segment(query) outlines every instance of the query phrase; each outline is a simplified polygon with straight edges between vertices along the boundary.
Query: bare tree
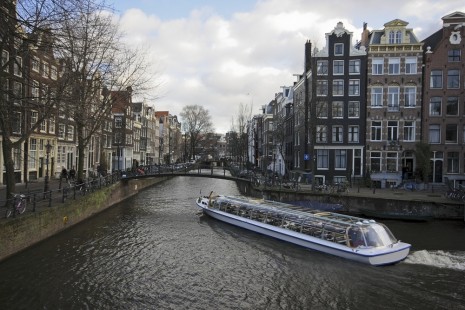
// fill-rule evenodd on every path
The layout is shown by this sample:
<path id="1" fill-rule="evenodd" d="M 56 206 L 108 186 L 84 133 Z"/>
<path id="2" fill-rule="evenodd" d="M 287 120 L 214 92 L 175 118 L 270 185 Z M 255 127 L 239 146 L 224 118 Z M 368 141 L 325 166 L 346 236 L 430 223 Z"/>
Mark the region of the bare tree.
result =
<path id="1" fill-rule="evenodd" d="M 129 90 L 130 97 L 136 91 L 144 91 L 148 84 L 149 78 L 147 74 L 149 62 L 145 61 L 140 51 L 130 50 L 122 41 L 123 36 L 113 18 L 110 7 L 106 5 L 104 1 L 86 0 L 73 0 L 71 11 L 68 7 L 62 14 L 72 14 L 71 18 L 64 19 L 59 30 L 56 35 L 59 46 L 60 57 L 63 62 L 63 79 L 67 81 L 68 88 L 65 96 L 62 101 L 61 111 L 74 121 L 76 129 L 78 156 L 78 164 L 77 177 L 81 179 L 83 175 L 85 150 L 91 140 L 100 130 L 103 122 L 110 114 L 116 99 L 111 96 L 111 92 Z"/>
<path id="2" fill-rule="evenodd" d="M 195 159 L 196 153 L 196 148 L 199 144 L 206 136 L 209 133 L 213 131 L 213 125 L 212 127 L 211 117 L 208 111 L 199 105 L 186 105 L 183 109 L 180 115 L 182 119 L 182 126 L 185 133 L 189 136 L 189 140 L 191 152 L 192 159 Z"/>
<path id="3" fill-rule="evenodd" d="M 54 58 L 54 42 L 52 34 L 58 22 L 65 18 L 59 14 L 57 1 L 51 0 L 24 0 L 14 1 L 3 1 L 0 5 L 0 49 L 2 56 L 0 75 L 0 129 L 2 137 L 2 147 L 5 169 L 6 192 L 8 197 L 15 189 L 15 168 L 20 169 L 20 161 L 24 163 L 24 180 L 27 181 L 28 144 L 30 135 L 52 114 L 61 95 L 63 89 L 59 80 L 50 80 L 40 85 L 31 76 L 32 56 L 36 52 L 47 57 L 53 62 Z M 66 1 L 60 6 L 63 11 L 66 7 Z"/>
<path id="4" fill-rule="evenodd" d="M 252 103 L 246 104 L 240 103 L 238 109 L 238 113 L 236 117 L 232 119 L 232 126 L 231 131 L 237 133 L 234 135 L 232 135 L 232 142 L 234 143 L 233 147 L 238 157 L 241 167 L 247 157 L 248 140 L 247 131 L 248 122 L 252 116 L 252 110 L 253 106 Z"/>

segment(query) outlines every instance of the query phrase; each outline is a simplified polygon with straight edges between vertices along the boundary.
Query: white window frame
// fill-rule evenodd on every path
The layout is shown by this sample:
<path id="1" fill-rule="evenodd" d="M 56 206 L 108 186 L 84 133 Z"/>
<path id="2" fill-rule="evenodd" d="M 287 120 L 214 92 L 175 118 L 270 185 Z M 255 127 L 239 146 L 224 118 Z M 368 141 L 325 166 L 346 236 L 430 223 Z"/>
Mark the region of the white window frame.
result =
<path id="1" fill-rule="evenodd" d="M 417 57 L 406 57 L 405 60 L 405 74 L 417 74 L 417 61 L 418 61 Z"/>
<path id="2" fill-rule="evenodd" d="M 388 74 L 391 75 L 399 75 L 400 73 L 400 58 L 398 57 L 392 57 L 388 58 Z"/>
<path id="3" fill-rule="evenodd" d="M 382 107 L 383 105 L 383 87 L 376 86 L 371 88 L 371 107 Z"/>
<path id="4" fill-rule="evenodd" d="M 373 58 L 372 61 L 372 75 L 383 75 L 384 73 L 384 59 L 382 58 Z"/>

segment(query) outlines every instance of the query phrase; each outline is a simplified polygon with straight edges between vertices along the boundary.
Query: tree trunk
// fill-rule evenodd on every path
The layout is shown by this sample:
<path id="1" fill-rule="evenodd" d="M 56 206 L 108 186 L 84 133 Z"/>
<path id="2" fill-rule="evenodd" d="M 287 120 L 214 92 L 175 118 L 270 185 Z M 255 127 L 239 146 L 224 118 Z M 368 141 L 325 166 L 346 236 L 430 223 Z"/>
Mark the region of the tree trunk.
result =
<path id="1" fill-rule="evenodd" d="M 9 137 L 4 134 L 2 137 L 3 139 L 2 144 L 2 148 L 4 160 L 5 170 L 5 175 L 4 182 L 6 182 L 6 195 L 7 203 L 4 205 L 7 206 L 12 193 L 15 193 L 15 186 L 14 163 L 12 153 L 12 143 Z"/>

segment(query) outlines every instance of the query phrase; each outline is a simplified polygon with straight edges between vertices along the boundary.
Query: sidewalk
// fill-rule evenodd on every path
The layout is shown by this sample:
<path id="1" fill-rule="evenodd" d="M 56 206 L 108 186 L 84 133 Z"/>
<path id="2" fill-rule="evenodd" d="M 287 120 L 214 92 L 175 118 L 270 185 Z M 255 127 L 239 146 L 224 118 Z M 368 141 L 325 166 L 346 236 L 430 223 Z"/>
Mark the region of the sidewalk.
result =
<path id="1" fill-rule="evenodd" d="M 40 179 L 42 180 L 37 180 L 28 182 L 27 184 L 23 183 L 17 183 L 15 187 L 15 193 L 21 193 L 25 194 L 32 193 L 43 193 L 45 184 L 44 183 L 44 179 Z M 54 192 L 58 192 L 59 188 L 59 183 L 60 183 L 59 179 L 49 179 L 49 190 Z M 6 195 L 6 185 L 0 185 L 0 205 L 3 205 L 7 198 Z M 63 184 L 66 184 L 65 180 Z"/>

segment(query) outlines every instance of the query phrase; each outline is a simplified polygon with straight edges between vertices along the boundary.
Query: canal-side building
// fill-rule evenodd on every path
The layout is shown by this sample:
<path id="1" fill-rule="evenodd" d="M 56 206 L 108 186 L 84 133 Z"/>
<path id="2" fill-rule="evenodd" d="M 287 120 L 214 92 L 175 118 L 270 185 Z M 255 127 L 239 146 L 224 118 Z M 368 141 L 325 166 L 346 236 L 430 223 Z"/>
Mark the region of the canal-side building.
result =
<path id="1" fill-rule="evenodd" d="M 132 95 L 132 91 L 130 88 L 125 91 L 111 91 L 110 94 L 113 105 L 112 105 L 113 127 L 113 147 L 114 149 L 112 163 L 113 170 L 127 170 L 133 168 L 133 130 Z"/>
<path id="2" fill-rule="evenodd" d="M 282 86 L 282 91 L 276 94 L 273 107 L 273 126 L 274 138 L 273 165 L 272 170 L 281 176 L 288 176 L 293 169 L 293 155 L 294 151 L 293 138 L 294 129 L 293 108 L 293 87 L 286 86 Z"/>
<path id="3" fill-rule="evenodd" d="M 361 178 L 364 174 L 365 121 L 366 85 L 366 62 L 367 54 L 364 47 L 356 48 L 352 40 L 353 33 L 344 28 L 343 23 L 339 22 L 333 30 L 326 34 L 326 44 L 322 50 L 315 52 L 312 56 L 312 77 L 311 82 L 314 87 L 311 101 L 309 125 L 312 129 L 313 133 L 310 138 L 315 154 L 308 154 L 316 159 L 314 173 L 315 180 L 317 184 L 346 182 L 354 178 Z"/>
<path id="4" fill-rule="evenodd" d="M 415 155 L 415 144 L 420 141 L 421 133 L 422 61 L 422 44 L 417 38 L 411 28 L 407 28 L 408 23 L 398 18 L 384 24 L 384 29 L 370 31 L 368 43 L 362 38 L 361 45 L 365 45 L 368 49 L 366 121 L 367 125 L 366 138 L 366 156 L 367 170 L 375 184 L 382 187 L 401 184 L 403 178 L 412 178 L 416 169 Z"/>
<path id="5" fill-rule="evenodd" d="M 429 144 L 431 149 L 431 170 L 430 183 L 442 183 L 448 180 L 454 183 L 465 183 L 465 152 L 464 148 L 465 140 L 465 97 L 464 93 L 465 69 L 464 65 L 465 45 L 465 12 L 455 12 L 443 17 L 443 27 L 423 41 L 424 45 L 424 71 L 425 81 L 423 99 L 423 141 Z"/>

